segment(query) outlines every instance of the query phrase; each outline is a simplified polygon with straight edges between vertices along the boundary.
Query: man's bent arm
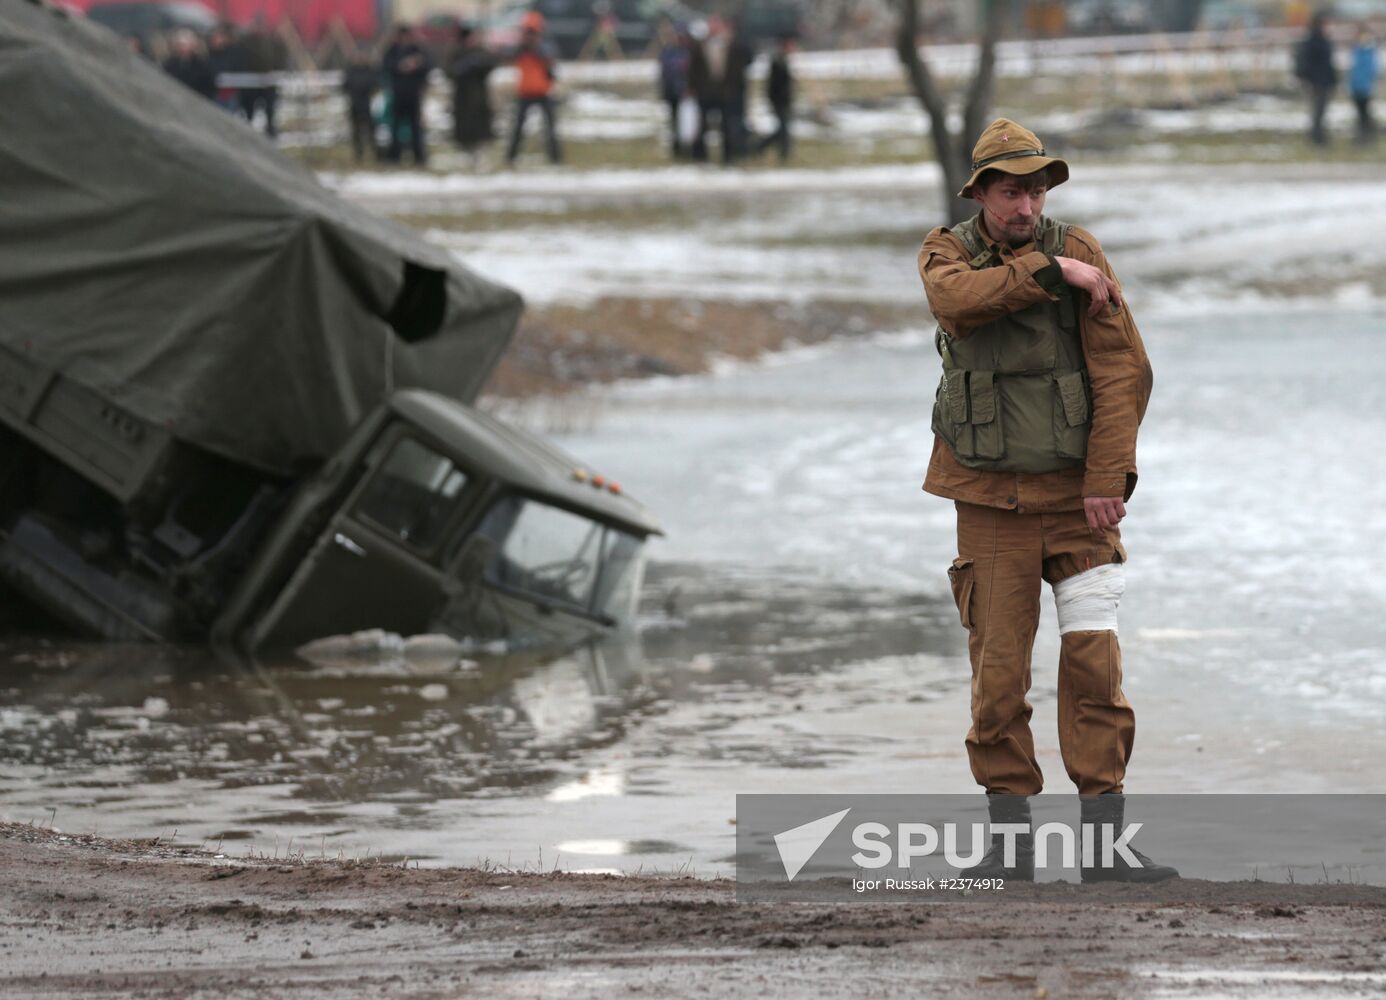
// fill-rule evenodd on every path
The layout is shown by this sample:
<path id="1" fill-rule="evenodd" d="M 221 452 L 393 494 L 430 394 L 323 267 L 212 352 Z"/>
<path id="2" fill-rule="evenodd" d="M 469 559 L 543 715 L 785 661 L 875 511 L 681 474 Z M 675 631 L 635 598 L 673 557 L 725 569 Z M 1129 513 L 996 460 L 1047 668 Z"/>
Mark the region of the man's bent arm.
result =
<path id="1" fill-rule="evenodd" d="M 970 266 L 970 256 L 955 238 L 935 229 L 925 240 L 918 256 L 919 269 L 931 310 L 938 321 L 953 336 L 964 337 L 975 328 L 1039 302 L 1057 299 L 1056 291 L 1063 285 L 1061 268 L 1053 258 L 1037 251 L 1025 254 L 999 266 L 974 269 Z"/>
<path id="2" fill-rule="evenodd" d="M 1096 316 L 1080 315 L 1080 324 L 1093 408 L 1082 492 L 1084 497 L 1119 497 L 1129 499 L 1137 481 L 1136 442 L 1138 429 L 1146 410 L 1153 381 L 1152 371 L 1139 333 L 1123 297 L 1122 305 L 1110 304 Z M 1071 232 L 1068 247 L 1070 255 L 1098 267 L 1115 282 L 1115 276 L 1096 241 L 1084 231 Z"/>

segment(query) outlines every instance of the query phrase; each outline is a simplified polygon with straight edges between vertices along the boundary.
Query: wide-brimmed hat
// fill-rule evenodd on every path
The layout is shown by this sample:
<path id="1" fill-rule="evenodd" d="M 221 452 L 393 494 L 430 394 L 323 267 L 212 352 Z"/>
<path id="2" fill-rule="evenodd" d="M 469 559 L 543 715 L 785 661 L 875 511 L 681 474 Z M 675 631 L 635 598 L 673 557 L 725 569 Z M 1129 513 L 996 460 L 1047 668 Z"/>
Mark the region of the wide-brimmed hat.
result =
<path id="1" fill-rule="evenodd" d="M 994 121 L 982 132 L 972 151 L 971 176 L 959 193 L 959 198 L 972 198 L 973 188 L 982 172 L 992 169 L 1016 175 L 1027 175 L 1049 167 L 1048 182 L 1049 188 L 1062 183 L 1069 178 L 1068 165 L 1064 160 L 1047 156 L 1043 145 L 1034 133 L 1009 119 L 1002 118 Z"/>

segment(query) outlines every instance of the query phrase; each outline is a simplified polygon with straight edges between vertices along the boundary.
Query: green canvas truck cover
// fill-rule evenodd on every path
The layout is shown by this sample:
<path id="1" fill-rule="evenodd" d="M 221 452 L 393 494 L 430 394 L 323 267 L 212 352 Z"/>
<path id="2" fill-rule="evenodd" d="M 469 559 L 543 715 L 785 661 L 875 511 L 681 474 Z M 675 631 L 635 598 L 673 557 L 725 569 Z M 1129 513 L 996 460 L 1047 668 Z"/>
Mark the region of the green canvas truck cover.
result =
<path id="1" fill-rule="evenodd" d="M 343 201 L 241 120 L 174 81 L 101 26 L 24 0 L 3 0 L 0 11 L 0 278 L 0 346 L 101 394 L 122 409 L 214 453 L 278 474 L 297 474 L 335 452 L 352 426 L 397 387 L 425 387 L 465 402 L 473 400 L 514 332 L 523 303 L 516 292 L 479 276 L 411 231 Z"/>

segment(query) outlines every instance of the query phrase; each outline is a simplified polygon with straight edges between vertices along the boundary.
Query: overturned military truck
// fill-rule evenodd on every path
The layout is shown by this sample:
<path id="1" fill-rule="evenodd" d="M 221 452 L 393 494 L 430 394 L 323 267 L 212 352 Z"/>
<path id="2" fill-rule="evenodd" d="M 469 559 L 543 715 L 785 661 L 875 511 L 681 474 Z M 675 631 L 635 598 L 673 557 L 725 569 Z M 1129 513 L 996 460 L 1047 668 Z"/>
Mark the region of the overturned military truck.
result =
<path id="1" fill-rule="evenodd" d="M 105 29 L 28 2 L 0 6 L 0 174 L 6 201 L 0 212 L 0 602 L 21 597 L 76 634 L 109 639 L 210 640 L 249 649 L 292 646 L 317 637 L 376 627 L 408 635 L 435 629 L 478 641 L 563 642 L 618 627 L 631 619 L 642 572 L 642 545 L 659 525 L 642 506 L 558 450 L 469 406 L 510 340 L 523 305 L 517 293 L 483 279 L 414 234 L 343 202 L 244 125 L 130 53 Z"/>

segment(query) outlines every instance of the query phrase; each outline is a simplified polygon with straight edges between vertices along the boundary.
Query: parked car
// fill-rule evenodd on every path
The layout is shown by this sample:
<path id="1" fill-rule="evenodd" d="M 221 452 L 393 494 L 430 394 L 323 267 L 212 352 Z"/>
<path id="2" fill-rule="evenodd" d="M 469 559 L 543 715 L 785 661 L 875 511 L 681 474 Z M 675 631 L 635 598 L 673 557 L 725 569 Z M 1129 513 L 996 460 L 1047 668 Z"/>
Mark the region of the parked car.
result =
<path id="1" fill-rule="evenodd" d="M 545 17 L 545 36 L 555 47 L 562 59 L 575 59 L 581 54 L 595 33 L 602 18 L 608 16 L 614 19 L 613 30 L 623 56 L 634 57 L 647 53 L 658 35 L 661 24 L 687 23 L 699 15 L 673 0 L 527 0 L 506 4 L 482 24 L 488 44 L 496 48 L 507 48 L 519 43 L 520 23 L 526 13 L 536 10 Z"/>
<path id="2" fill-rule="evenodd" d="M 110 29 L 122 37 L 138 39 L 147 50 L 160 38 L 175 31 L 185 29 L 203 37 L 217 25 L 218 19 L 206 6 L 191 2 L 112 2 L 95 4 L 87 10 L 87 18 Z"/>
<path id="3" fill-rule="evenodd" d="M 741 6 L 741 16 L 744 29 L 754 42 L 758 44 L 786 37 L 801 38 L 804 33 L 805 6 L 798 0 L 748 0 Z"/>
<path id="4" fill-rule="evenodd" d="M 1248 30 L 1263 27 L 1265 23 L 1264 13 L 1257 5 L 1246 0 L 1210 0 L 1202 5 L 1199 16 L 1198 27 L 1205 30 L 1216 31 Z"/>
<path id="5" fill-rule="evenodd" d="M 716 15 L 725 19 L 733 17 L 740 20 L 743 29 L 757 46 L 785 37 L 803 38 L 806 32 L 806 4 L 801 0 L 743 0 L 739 3 L 729 4 L 715 0 L 688 0 L 698 19 Z M 952 18 L 951 5 L 924 4 L 920 14 L 928 24 L 938 24 L 940 18 Z"/>
<path id="6" fill-rule="evenodd" d="M 1134 0 L 1073 0 L 1067 7 L 1067 23 L 1071 33 L 1085 35 L 1103 35 L 1148 32 L 1153 28 L 1150 6 Z"/>
<path id="7" fill-rule="evenodd" d="M 1328 11 L 1333 19 L 1341 24 L 1362 23 L 1373 25 L 1379 30 L 1386 28 L 1386 0 L 1334 0 L 1328 6 Z"/>

